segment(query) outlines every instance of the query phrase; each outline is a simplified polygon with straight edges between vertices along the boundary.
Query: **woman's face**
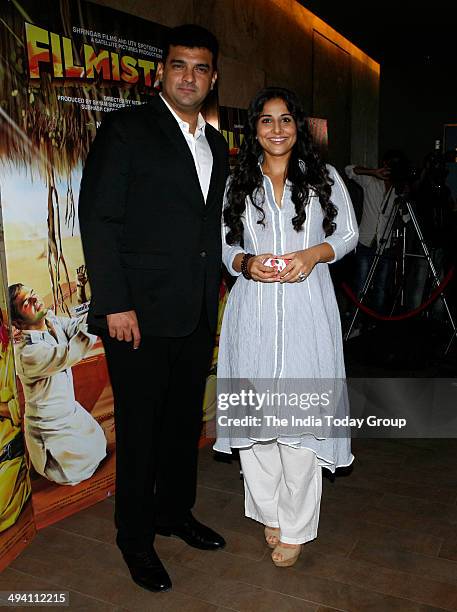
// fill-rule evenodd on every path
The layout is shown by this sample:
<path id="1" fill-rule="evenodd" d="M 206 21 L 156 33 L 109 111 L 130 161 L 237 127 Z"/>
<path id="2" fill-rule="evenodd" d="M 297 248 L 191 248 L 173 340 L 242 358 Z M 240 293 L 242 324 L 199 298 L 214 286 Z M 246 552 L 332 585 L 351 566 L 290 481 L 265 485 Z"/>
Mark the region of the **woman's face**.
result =
<path id="1" fill-rule="evenodd" d="M 271 99 L 265 103 L 257 122 L 257 139 L 264 152 L 274 157 L 289 156 L 291 151 L 297 140 L 297 129 L 295 120 L 288 110 L 285 102 L 281 99 Z"/>

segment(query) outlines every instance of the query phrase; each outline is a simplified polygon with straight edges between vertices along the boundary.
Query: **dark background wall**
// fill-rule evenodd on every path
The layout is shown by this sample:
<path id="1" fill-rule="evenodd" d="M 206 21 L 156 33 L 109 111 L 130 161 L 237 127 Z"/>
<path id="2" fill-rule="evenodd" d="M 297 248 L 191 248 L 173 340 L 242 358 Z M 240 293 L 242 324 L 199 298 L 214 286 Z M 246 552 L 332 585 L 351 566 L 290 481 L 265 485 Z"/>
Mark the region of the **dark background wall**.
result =
<path id="1" fill-rule="evenodd" d="M 393 147 L 401 147 L 415 165 L 420 165 L 425 154 L 432 150 L 436 139 L 442 139 L 444 123 L 457 123 L 457 80 L 454 75 L 457 62 L 457 37 L 455 33 L 457 18 L 457 1 L 435 0 L 431 3 L 423 3 L 416 0 L 385 0 L 381 3 L 371 3 L 364 0 L 347 0 L 343 2 L 328 0 L 300 0 L 302 4 L 314 12 L 381 63 L 379 132 L 380 151 Z"/>
<path id="2" fill-rule="evenodd" d="M 426 154 L 433 149 L 435 139 L 443 139 L 443 125 L 447 123 L 457 123 L 457 80 L 453 75 L 455 68 L 444 63 L 439 65 L 425 62 L 407 65 L 401 62 L 396 65 L 388 64 L 382 69 L 380 108 L 380 138 L 379 142 L 381 150 L 394 146 L 405 150 L 414 165 L 420 164 Z"/>
<path id="3" fill-rule="evenodd" d="M 367 164 L 375 164 L 378 147 L 379 83 L 379 65 L 294 0 L 95 0 L 100 4 L 128 12 L 164 25 L 173 26 L 187 22 L 195 22 L 209 28 L 218 36 L 221 46 L 219 100 L 221 105 L 245 108 L 260 87 L 271 85 L 285 86 L 295 90 L 301 97 L 308 113 L 313 116 L 327 118 L 329 127 L 329 160 L 339 169 L 352 160 Z"/>

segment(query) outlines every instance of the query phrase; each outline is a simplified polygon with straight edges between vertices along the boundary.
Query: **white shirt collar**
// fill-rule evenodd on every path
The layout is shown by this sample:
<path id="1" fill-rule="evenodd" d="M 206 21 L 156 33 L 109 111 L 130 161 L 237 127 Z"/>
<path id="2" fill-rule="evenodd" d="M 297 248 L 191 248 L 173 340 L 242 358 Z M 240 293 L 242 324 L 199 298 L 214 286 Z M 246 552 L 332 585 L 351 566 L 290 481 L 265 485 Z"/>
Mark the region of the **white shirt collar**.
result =
<path id="1" fill-rule="evenodd" d="M 21 335 L 23 339 L 29 339 L 28 342 L 34 344 L 42 341 L 46 334 L 50 334 L 50 327 L 54 327 L 57 320 L 56 316 L 50 308 L 45 316 L 46 324 L 46 329 L 42 330 L 21 329 Z"/>
<path id="2" fill-rule="evenodd" d="M 175 119 L 178 123 L 182 131 L 190 133 L 190 124 L 182 119 L 175 111 L 160 92 L 159 95 Z M 195 135 L 196 139 L 204 130 L 206 126 L 206 122 L 203 117 L 199 112 L 197 120 L 197 126 Z"/>

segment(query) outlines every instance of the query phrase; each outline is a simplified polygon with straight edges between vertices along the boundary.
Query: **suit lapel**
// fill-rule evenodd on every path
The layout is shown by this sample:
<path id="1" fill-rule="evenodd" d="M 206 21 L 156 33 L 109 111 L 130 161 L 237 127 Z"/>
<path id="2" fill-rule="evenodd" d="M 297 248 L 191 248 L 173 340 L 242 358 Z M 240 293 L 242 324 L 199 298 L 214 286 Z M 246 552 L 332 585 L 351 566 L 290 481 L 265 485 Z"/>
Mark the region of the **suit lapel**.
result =
<path id="1" fill-rule="evenodd" d="M 204 198 L 201 189 L 200 184 L 193 157 L 188 145 L 179 125 L 159 96 L 151 101 L 151 106 L 157 113 L 155 116 L 149 115 L 149 119 L 153 124 L 158 126 L 164 135 L 173 145 L 179 158 L 182 163 L 183 177 L 188 179 L 199 196 L 201 206 L 205 204 Z"/>

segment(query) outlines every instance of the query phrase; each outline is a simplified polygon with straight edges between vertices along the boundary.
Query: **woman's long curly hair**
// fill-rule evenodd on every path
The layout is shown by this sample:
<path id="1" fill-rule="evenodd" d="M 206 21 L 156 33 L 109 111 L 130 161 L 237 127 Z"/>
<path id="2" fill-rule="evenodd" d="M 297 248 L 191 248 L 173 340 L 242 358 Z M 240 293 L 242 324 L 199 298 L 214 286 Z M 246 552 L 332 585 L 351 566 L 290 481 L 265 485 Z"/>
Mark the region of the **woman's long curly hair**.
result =
<path id="1" fill-rule="evenodd" d="M 334 219 L 338 211 L 330 199 L 333 182 L 324 163 L 314 147 L 306 121 L 304 111 L 297 96 L 286 88 L 270 87 L 260 91 L 252 101 L 248 109 L 248 116 L 244 134 L 244 140 L 241 146 L 237 165 L 231 178 L 227 192 L 227 205 L 224 211 L 224 221 L 229 230 L 226 236 L 227 244 L 243 244 L 243 228 L 242 217 L 246 207 L 246 198 L 250 196 L 253 204 L 259 213 L 258 223 L 263 225 L 265 216 L 262 204 L 264 203 L 263 177 L 259 162 L 263 155 L 263 150 L 256 138 L 257 130 L 257 123 L 266 102 L 273 99 L 280 99 L 284 101 L 289 112 L 294 118 L 297 129 L 297 140 L 292 150 L 285 177 L 292 183 L 292 200 L 295 206 L 296 215 L 292 220 L 293 227 L 297 232 L 302 230 L 306 215 L 306 207 L 312 190 L 318 197 L 324 213 L 323 226 L 326 236 L 331 235 L 336 227 Z"/>

